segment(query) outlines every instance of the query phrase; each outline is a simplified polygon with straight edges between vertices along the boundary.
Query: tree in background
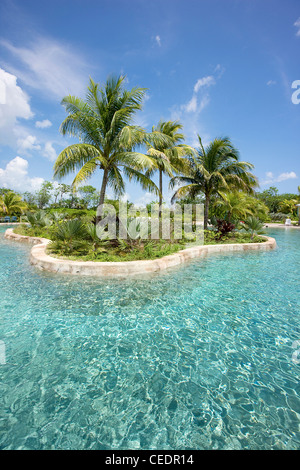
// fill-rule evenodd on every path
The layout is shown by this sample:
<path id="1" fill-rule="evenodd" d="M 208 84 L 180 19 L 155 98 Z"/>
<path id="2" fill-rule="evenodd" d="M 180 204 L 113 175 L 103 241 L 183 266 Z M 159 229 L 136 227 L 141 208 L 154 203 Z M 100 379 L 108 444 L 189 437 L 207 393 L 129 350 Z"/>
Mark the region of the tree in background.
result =
<path id="1" fill-rule="evenodd" d="M 181 132 L 183 126 L 177 121 L 160 121 L 157 126 L 152 128 L 153 134 L 151 135 L 155 136 L 155 131 L 164 134 L 169 139 L 169 143 L 163 142 L 156 142 L 155 139 L 150 139 L 146 143 L 148 149 L 148 153 L 154 161 L 154 165 L 153 168 L 147 171 L 146 175 L 150 177 L 156 172 L 158 171 L 159 175 L 159 217 L 161 217 L 163 200 L 163 174 L 173 177 L 176 174 L 184 170 L 186 160 L 183 158 L 188 154 L 192 154 L 193 150 L 192 148 L 182 143 L 184 139 L 184 136 Z"/>
<path id="2" fill-rule="evenodd" d="M 41 189 L 37 192 L 36 197 L 36 201 L 39 209 L 43 209 L 48 205 L 49 205 L 52 198 L 52 192 L 54 188 L 52 183 L 48 181 L 44 181 L 42 184 Z"/>
<path id="3" fill-rule="evenodd" d="M 179 198 L 189 196 L 193 198 L 199 194 L 203 194 L 205 198 L 204 207 L 204 229 L 207 229 L 208 224 L 209 208 L 212 197 L 226 191 L 241 190 L 248 192 L 253 192 L 253 188 L 257 185 L 257 181 L 254 175 L 250 171 L 254 166 L 247 162 L 240 161 L 239 153 L 228 138 L 216 138 L 204 149 L 200 136 L 198 135 L 199 144 L 200 146 L 195 156 L 189 157 L 189 165 L 188 169 L 183 176 L 178 176 L 171 179 L 171 187 L 178 183 L 183 185 L 175 193 L 172 199 L 174 201 Z"/>
<path id="4" fill-rule="evenodd" d="M 90 185 L 86 185 L 78 188 L 78 192 L 80 195 L 82 204 L 87 208 L 94 207 L 98 205 L 100 195 L 94 187 Z"/>
<path id="5" fill-rule="evenodd" d="M 4 214 L 9 215 L 7 216 L 17 215 L 21 215 L 27 208 L 27 204 L 22 200 L 21 196 L 17 194 L 12 191 L 7 191 L 9 192 L 5 192 L 5 194 L 0 196 L 0 208 Z"/>

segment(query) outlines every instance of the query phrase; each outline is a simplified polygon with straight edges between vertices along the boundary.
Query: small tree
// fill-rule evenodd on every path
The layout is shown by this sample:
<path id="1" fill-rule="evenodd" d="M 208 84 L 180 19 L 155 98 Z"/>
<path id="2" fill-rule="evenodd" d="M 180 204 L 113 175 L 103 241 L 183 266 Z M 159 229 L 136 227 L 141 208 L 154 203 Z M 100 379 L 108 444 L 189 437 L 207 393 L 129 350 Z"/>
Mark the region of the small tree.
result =
<path id="1" fill-rule="evenodd" d="M 41 187 L 41 188 L 38 192 L 36 197 L 37 201 L 37 206 L 38 204 L 39 209 L 44 209 L 50 202 L 52 197 L 53 185 L 52 183 L 48 181 L 44 181 Z"/>
<path id="2" fill-rule="evenodd" d="M 260 234 L 264 233 L 262 229 L 263 229 L 264 224 L 258 219 L 252 216 L 250 216 L 244 221 L 243 226 L 243 227 L 246 231 L 251 233 L 251 239 L 253 239 L 254 235 Z"/>

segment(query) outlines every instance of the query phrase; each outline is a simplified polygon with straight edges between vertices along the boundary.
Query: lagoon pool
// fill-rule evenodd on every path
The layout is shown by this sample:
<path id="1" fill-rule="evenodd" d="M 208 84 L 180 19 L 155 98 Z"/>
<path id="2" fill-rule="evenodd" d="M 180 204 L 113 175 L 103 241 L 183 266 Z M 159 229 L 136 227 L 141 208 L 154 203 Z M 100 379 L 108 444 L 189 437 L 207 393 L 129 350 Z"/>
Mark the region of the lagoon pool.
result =
<path id="1" fill-rule="evenodd" d="M 269 234 L 277 239 L 278 247 L 275 251 L 214 255 L 144 279 L 106 280 L 44 273 L 29 265 L 30 246 L 3 239 L 5 227 L 0 227 L 0 341 L 5 354 L 0 361 L 0 448 L 4 450 L 15 449 L 166 449 L 300 449 L 300 342 L 300 292 L 300 230 L 288 228 L 270 230 Z"/>

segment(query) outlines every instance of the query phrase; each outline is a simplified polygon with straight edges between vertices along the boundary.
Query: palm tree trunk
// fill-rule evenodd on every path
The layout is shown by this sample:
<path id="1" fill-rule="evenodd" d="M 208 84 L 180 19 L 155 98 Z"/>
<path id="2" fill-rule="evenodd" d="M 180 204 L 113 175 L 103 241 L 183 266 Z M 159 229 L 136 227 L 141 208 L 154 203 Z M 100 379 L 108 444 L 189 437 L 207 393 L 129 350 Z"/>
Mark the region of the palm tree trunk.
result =
<path id="1" fill-rule="evenodd" d="M 100 206 L 104 204 L 106 188 L 108 180 L 108 169 L 104 169 L 104 171 L 101 188 L 100 192 L 99 205 Z M 96 224 L 100 222 L 102 220 L 102 216 L 101 215 L 97 213 L 96 220 Z"/>
<path id="2" fill-rule="evenodd" d="M 163 188 L 162 177 L 163 173 L 161 169 L 159 169 L 159 193 L 160 191 L 159 198 L 159 218 L 161 218 L 162 214 L 162 210 L 163 198 L 162 194 Z"/>
<path id="3" fill-rule="evenodd" d="M 207 230 L 208 224 L 208 213 L 209 209 L 210 197 L 207 195 L 205 195 L 205 199 L 204 214 L 204 230 Z"/>
<path id="4" fill-rule="evenodd" d="M 159 193 L 160 191 L 159 198 L 159 238 L 162 238 L 162 208 L 163 200 L 162 193 L 163 187 L 162 178 L 163 172 L 160 168 L 159 171 Z"/>

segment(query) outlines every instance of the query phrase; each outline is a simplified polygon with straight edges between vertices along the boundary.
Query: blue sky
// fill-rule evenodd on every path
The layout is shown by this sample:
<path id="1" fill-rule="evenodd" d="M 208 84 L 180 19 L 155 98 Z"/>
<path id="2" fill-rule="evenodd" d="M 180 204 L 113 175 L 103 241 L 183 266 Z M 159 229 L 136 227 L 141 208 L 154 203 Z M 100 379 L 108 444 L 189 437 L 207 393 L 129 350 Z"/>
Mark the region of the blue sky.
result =
<path id="1" fill-rule="evenodd" d="M 103 83 L 109 74 L 125 74 L 128 88 L 138 86 L 148 88 L 143 110 L 137 115 L 136 122 L 149 130 L 161 119 L 168 120 L 179 119 L 183 125 L 187 143 L 196 146 L 198 133 L 206 144 L 215 137 L 228 136 L 240 151 L 241 159 L 253 163 L 262 190 L 276 185 L 280 192 L 296 192 L 300 182 L 300 104 L 292 103 L 293 82 L 300 80 L 299 54 L 300 46 L 300 0 L 114 0 L 52 0 L 48 2 L 32 0 L 1 0 L 0 7 L 0 187 L 5 185 L 20 191 L 35 191 L 43 180 L 52 180 L 54 160 L 61 150 L 74 141 L 59 134 L 59 127 L 66 115 L 60 103 L 64 95 L 71 94 L 84 97 L 90 75 L 96 82 Z M 155 198 L 145 193 L 137 185 L 128 183 L 126 187 L 127 196 L 132 202 L 147 202 Z M 101 171 L 89 182 L 100 189 Z M 166 196 L 170 196 L 165 179 Z"/>

